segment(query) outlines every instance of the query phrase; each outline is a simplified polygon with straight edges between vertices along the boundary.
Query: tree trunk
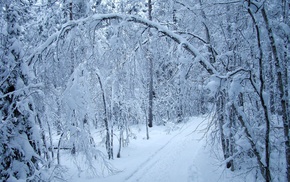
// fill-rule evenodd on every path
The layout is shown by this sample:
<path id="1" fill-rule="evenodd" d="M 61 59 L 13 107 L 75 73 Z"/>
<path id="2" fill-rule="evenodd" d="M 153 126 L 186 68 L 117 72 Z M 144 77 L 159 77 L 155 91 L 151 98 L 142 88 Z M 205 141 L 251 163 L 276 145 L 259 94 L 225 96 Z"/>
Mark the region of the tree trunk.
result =
<path id="1" fill-rule="evenodd" d="M 36 116 L 36 121 L 37 119 L 40 128 L 41 138 L 43 142 L 44 152 L 46 158 L 48 162 L 48 168 L 50 168 L 50 164 L 51 160 L 49 155 L 48 152 L 48 148 L 47 146 L 45 134 L 43 126 L 38 114 Z"/>
<path id="2" fill-rule="evenodd" d="M 57 164 L 60 165 L 60 151 L 61 147 L 60 147 L 63 135 L 64 135 L 64 131 L 63 133 L 61 133 L 58 143 L 57 156 Z"/>
<path id="3" fill-rule="evenodd" d="M 266 103 L 266 100 L 264 96 L 265 88 L 265 81 L 264 77 L 265 77 L 264 71 L 263 60 L 263 50 L 261 46 L 261 43 L 260 30 L 258 26 L 257 22 L 253 14 L 250 9 L 249 7 L 248 10 L 254 24 L 254 26 L 256 30 L 257 41 L 259 52 L 259 74 L 260 88 L 255 88 L 260 100 L 263 111 L 266 124 L 265 139 L 265 163 L 266 161 L 265 168 L 265 180 L 267 181 L 271 181 L 270 162 L 270 112 L 269 114 L 270 108 L 268 107 L 268 103 Z M 254 84 L 253 87 L 255 87 Z"/>
<path id="4" fill-rule="evenodd" d="M 218 119 L 218 124 L 220 135 L 221 142 L 223 154 L 225 161 L 228 158 L 227 149 L 226 139 L 224 134 L 223 127 L 225 121 L 224 114 L 225 112 L 224 107 L 225 103 L 224 98 L 225 100 L 225 93 L 224 95 L 223 91 L 220 91 L 217 96 L 216 113 L 217 111 Z"/>
<path id="5" fill-rule="evenodd" d="M 111 125 L 111 134 L 110 138 L 111 136 L 110 141 L 110 151 L 111 159 L 114 159 L 113 150 L 113 143 L 114 139 L 113 141 L 114 137 L 113 125 Z"/>
<path id="6" fill-rule="evenodd" d="M 69 18 L 72 22 L 73 18 L 73 4 L 71 1 L 69 4 Z"/>
<path id="7" fill-rule="evenodd" d="M 98 73 L 96 73 L 99 83 L 102 94 L 103 105 L 104 109 L 103 118 L 105 126 L 106 132 L 106 149 L 108 154 L 108 158 L 111 159 L 113 159 L 113 155 L 112 150 L 113 150 L 111 140 L 109 125 L 108 117 L 107 112 L 107 107 L 106 103 L 105 94 L 103 89 L 102 82 Z"/>
<path id="8" fill-rule="evenodd" d="M 149 124 L 148 123 L 149 119 L 146 118 L 146 137 L 148 141 L 150 137 L 149 136 Z"/>
<path id="9" fill-rule="evenodd" d="M 124 140 L 123 132 L 124 130 L 123 131 L 123 127 L 122 125 L 120 129 L 119 142 L 119 149 L 117 154 L 117 158 L 120 158 L 121 156 L 122 141 Z"/>
<path id="10" fill-rule="evenodd" d="M 245 114 L 241 112 L 239 108 L 234 105 L 236 104 L 232 104 L 231 106 L 238 119 L 238 120 L 241 124 L 242 128 L 243 127 L 246 137 L 248 140 L 251 146 L 253 152 L 257 160 L 258 165 L 261 173 L 264 179 L 268 182 L 266 174 L 266 166 L 263 164 L 261 155 L 260 154 L 258 151 L 258 150 L 254 141 L 252 140 L 253 138 L 250 133 L 246 124 L 247 121 L 245 117 Z"/>
<path id="11" fill-rule="evenodd" d="M 201 15 L 203 19 L 203 25 L 205 30 L 206 40 L 205 40 L 208 45 L 208 51 L 210 54 L 210 58 L 209 56 L 210 62 L 211 63 L 215 63 L 216 61 L 216 53 L 212 45 L 211 40 L 210 34 L 206 21 L 206 15 L 203 9 L 203 5 L 201 0 L 199 0 L 199 3 L 201 7 Z"/>
<path id="12" fill-rule="evenodd" d="M 148 117 L 148 126 L 151 127 L 153 126 L 153 59 L 151 53 L 151 52 L 148 47 L 147 57 L 148 55 L 149 63 L 149 78 L 150 76 L 149 85 L 149 100 Z M 151 0 L 148 0 L 148 17 L 151 22 L 152 19 L 152 4 Z M 149 31 L 149 40 L 151 36 L 150 28 Z M 148 136 L 147 138 L 149 138 Z M 150 40 L 149 41 L 150 43 Z"/>
<path id="13" fill-rule="evenodd" d="M 276 69 L 277 81 L 276 81 L 278 89 L 278 98 L 281 105 L 282 113 L 282 117 L 284 132 L 285 144 L 285 148 L 286 166 L 287 180 L 290 181 L 290 147 L 289 126 L 290 121 L 289 123 L 290 118 L 286 115 L 290 114 L 287 106 L 289 102 L 285 96 L 287 95 L 285 91 L 283 80 L 283 76 L 285 79 L 285 77 L 282 72 L 283 70 L 282 66 L 283 64 L 282 60 L 279 59 L 278 52 L 276 45 L 274 36 L 271 25 L 270 24 L 264 5 L 261 10 L 263 18 L 265 22 L 267 31 L 271 46 L 275 64 Z M 283 61 L 286 62 L 286 60 Z"/>
<path id="14" fill-rule="evenodd" d="M 49 143 L 51 148 L 54 148 L 53 147 L 53 143 L 52 139 L 53 141 L 52 136 L 51 127 L 48 121 L 46 119 L 48 129 L 49 139 L 50 143 Z M 52 149 L 51 152 L 51 156 L 53 160 L 54 158 L 54 150 Z"/>

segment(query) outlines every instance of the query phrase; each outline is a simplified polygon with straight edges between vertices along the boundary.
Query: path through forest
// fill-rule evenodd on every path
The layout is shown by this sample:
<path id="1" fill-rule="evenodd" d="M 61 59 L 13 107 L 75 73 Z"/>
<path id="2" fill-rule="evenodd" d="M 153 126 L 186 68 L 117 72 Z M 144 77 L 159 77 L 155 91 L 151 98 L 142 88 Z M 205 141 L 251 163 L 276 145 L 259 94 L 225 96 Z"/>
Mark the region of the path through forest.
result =
<path id="1" fill-rule="evenodd" d="M 191 125 L 186 124 L 182 126 L 182 128 L 178 129 L 177 134 L 174 134 L 172 138 L 163 145 L 152 155 L 148 158 L 130 175 L 126 179 L 126 181 L 152 181 L 153 178 L 155 182 L 156 181 L 186 181 L 187 178 L 192 180 L 190 181 L 197 181 L 199 175 L 192 175 L 198 173 L 197 168 L 194 163 L 194 159 L 201 147 L 201 143 L 198 141 L 202 136 L 197 132 L 193 132 L 196 128 L 196 123 L 190 123 Z"/>
<path id="2" fill-rule="evenodd" d="M 96 180 L 104 182 L 124 181 L 131 182 L 139 181 L 140 182 L 174 182 L 178 181 L 183 182 L 201 182 L 232 181 L 232 176 L 228 170 L 221 163 L 210 149 L 210 147 L 205 147 L 206 142 L 206 138 L 202 138 L 205 132 L 196 127 L 204 120 L 201 118 L 193 118 L 185 124 L 180 124 L 176 126 L 171 125 L 171 127 L 165 126 L 153 127 L 150 132 L 150 140 L 146 140 L 140 136 L 141 132 L 137 135 L 135 140 L 132 140 L 127 148 L 122 151 L 122 158 L 113 160 L 112 164 L 122 171 L 115 175 L 97 179 L 86 179 L 86 181 L 92 181 Z M 84 178 L 74 178 L 73 181 L 84 181 Z"/>

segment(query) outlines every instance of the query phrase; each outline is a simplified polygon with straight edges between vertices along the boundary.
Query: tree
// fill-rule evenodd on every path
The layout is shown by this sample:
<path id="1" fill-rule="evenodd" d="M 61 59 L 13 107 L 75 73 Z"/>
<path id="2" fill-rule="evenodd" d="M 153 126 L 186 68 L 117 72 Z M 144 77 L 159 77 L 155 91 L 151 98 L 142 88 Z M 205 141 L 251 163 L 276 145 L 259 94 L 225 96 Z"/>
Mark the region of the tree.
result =
<path id="1" fill-rule="evenodd" d="M 3 8 L 4 10 L 7 29 L 6 32 L 5 42 L 1 47 L 4 54 L 1 58 L 1 68 L 0 72 L 1 76 L 1 85 L 0 89 L 1 97 L 0 103 L 1 113 L 1 122 L 0 126 L 1 144 L 0 150 L 1 160 L 0 159 L 1 180 L 23 180 L 25 179 L 36 180 L 41 178 L 40 168 L 40 164 L 44 165 L 44 161 L 42 157 L 42 141 L 38 137 L 38 133 L 36 117 L 37 117 L 32 96 L 34 86 L 31 84 L 29 71 L 26 64 L 23 60 L 23 53 L 22 44 L 20 40 L 22 28 L 21 16 L 25 15 L 26 3 L 22 8 L 20 4 L 13 2 L 9 5 L 5 3 Z"/>
<path id="2" fill-rule="evenodd" d="M 287 61 L 287 52 L 284 48 L 284 51 L 281 51 L 282 58 L 280 58 L 277 47 L 276 46 L 276 40 L 275 40 L 272 28 L 270 24 L 266 9 L 265 6 L 267 5 L 263 5 L 261 9 L 262 16 L 265 23 L 265 24 L 270 42 L 273 58 L 275 63 L 276 71 L 276 73 L 275 71 L 277 81 L 278 99 L 279 100 L 281 105 L 280 105 L 282 112 L 282 118 L 284 131 L 285 145 L 286 168 L 286 172 L 288 181 L 290 180 L 290 147 L 289 126 L 290 120 L 289 115 L 290 111 L 289 110 L 289 104 L 288 93 L 289 89 L 288 86 Z M 287 23 L 287 19 L 285 9 L 286 2 L 282 2 L 283 11 L 282 12 L 280 16 L 283 17 L 283 21 Z M 283 47 L 287 49 L 289 42 L 289 40 L 287 44 L 282 45 Z"/>

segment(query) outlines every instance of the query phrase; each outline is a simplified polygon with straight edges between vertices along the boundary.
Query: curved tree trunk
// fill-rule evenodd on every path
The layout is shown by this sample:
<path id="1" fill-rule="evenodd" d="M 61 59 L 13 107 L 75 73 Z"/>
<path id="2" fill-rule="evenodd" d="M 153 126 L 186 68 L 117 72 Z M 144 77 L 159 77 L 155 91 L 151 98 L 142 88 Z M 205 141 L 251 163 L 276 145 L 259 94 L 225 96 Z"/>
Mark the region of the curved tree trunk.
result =
<path id="1" fill-rule="evenodd" d="M 110 134 L 110 131 L 107 112 L 107 107 L 106 103 L 105 94 L 103 88 L 102 82 L 98 73 L 96 73 L 99 83 L 102 94 L 103 105 L 104 109 L 103 118 L 106 130 L 106 149 L 108 154 L 108 158 L 111 159 L 113 159 L 113 144 L 111 136 L 112 137 Z"/>

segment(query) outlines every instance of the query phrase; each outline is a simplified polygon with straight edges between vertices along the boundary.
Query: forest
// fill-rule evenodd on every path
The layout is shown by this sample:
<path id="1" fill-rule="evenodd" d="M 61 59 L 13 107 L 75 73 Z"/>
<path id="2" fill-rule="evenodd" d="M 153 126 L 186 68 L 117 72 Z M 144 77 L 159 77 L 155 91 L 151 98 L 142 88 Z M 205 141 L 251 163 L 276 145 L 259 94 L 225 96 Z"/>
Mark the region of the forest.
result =
<path id="1" fill-rule="evenodd" d="M 290 181 L 290 137 L 289 133 L 290 115 L 289 97 L 290 79 L 290 0 L 284 0 L 45 0 L 0 0 L 0 176 L 0 181 L 62 181 L 62 162 L 80 154 L 88 166 L 98 174 L 97 170 L 93 166 L 97 163 L 105 173 L 114 172 L 110 161 L 123 156 L 121 148 L 130 145 L 131 129 L 134 125 L 146 125 L 146 139 L 150 140 L 149 131 L 156 126 L 172 123 L 176 125 L 185 122 L 189 117 L 204 115 L 208 116 L 207 135 L 211 145 L 218 145 L 227 168 L 233 172 L 241 171 L 245 174 L 255 173 L 257 181 Z M 107 152 L 101 152 L 94 136 L 94 132 L 99 132 Z M 114 139 L 119 143 L 118 150 L 114 150 Z"/>

